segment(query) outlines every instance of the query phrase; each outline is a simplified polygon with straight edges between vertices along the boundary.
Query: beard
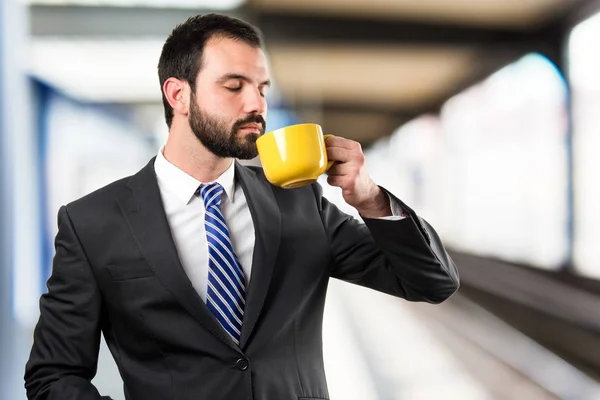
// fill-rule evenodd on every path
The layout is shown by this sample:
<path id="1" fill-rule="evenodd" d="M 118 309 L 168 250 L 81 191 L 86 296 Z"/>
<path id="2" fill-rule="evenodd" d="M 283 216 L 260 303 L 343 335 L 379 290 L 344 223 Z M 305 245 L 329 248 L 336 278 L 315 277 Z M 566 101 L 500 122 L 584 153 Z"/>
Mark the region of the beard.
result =
<path id="1" fill-rule="evenodd" d="M 256 141 L 265 131 L 266 124 L 263 117 L 258 114 L 250 114 L 245 118 L 238 120 L 230 128 L 227 122 L 210 115 L 199 108 L 196 100 L 196 96 L 192 94 L 189 118 L 189 123 L 192 131 L 199 141 L 210 151 L 217 156 L 223 158 L 236 158 L 244 160 L 255 158 L 258 154 Z M 260 134 L 248 134 L 243 137 L 238 136 L 238 132 L 241 127 L 249 123 L 257 123 L 261 125 Z"/>

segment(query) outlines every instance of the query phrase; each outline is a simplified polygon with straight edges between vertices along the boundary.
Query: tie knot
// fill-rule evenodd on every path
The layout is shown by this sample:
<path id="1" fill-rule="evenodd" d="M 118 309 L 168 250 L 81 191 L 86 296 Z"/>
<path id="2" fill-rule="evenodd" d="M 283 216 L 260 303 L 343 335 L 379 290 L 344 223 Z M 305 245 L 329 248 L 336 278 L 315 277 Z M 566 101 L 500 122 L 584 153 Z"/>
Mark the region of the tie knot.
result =
<path id="1" fill-rule="evenodd" d="M 219 207 L 221 203 L 221 200 L 224 189 L 219 183 L 215 182 L 207 185 L 202 185 L 199 190 L 200 194 L 207 209 L 213 206 Z"/>

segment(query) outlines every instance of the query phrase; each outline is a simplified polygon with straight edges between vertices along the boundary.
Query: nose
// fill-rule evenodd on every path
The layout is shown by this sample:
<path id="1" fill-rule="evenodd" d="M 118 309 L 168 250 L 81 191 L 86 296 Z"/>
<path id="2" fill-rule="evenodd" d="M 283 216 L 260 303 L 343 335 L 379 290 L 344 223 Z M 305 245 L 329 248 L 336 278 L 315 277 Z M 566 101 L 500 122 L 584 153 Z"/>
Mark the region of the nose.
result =
<path id="1" fill-rule="evenodd" d="M 246 92 L 244 100 L 244 112 L 247 114 L 256 114 L 263 115 L 266 111 L 267 107 L 266 100 L 263 96 L 258 88 L 252 88 Z"/>

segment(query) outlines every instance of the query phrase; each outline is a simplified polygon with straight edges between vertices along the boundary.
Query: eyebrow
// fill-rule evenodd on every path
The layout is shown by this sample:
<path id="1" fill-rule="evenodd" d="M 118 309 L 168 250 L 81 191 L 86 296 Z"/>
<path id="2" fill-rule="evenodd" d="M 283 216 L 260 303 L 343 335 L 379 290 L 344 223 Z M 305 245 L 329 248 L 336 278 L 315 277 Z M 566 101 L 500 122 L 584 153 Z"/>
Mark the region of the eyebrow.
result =
<path id="1" fill-rule="evenodd" d="M 249 83 L 253 83 L 251 79 L 243 75 L 233 73 L 229 73 L 224 75 L 218 79 L 218 82 L 223 82 L 234 79 L 237 80 L 241 80 Z M 266 86 L 271 87 L 271 83 L 270 79 L 265 81 L 261 82 L 259 86 Z"/>

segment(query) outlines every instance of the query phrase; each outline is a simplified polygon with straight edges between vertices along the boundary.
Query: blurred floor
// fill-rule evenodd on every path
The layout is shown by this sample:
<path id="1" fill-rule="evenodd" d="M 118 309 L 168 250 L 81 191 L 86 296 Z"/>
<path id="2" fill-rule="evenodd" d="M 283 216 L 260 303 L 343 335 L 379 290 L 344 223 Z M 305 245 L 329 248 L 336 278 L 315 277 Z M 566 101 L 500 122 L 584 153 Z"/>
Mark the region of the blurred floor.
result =
<path id="1" fill-rule="evenodd" d="M 507 399 L 522 399 L 543 400 L 557 398 L 509 367 L 473 342 L 462 338 L 447 325 L 436 320 L 437 315 L 446 314 L 447 319 L 458 318 L 455 308 L 447 303 L 438 306 L 410 303 L 369 290 L 335 282 L 332 286 L 332 302 L 344 303 L 348 319 L 353 321 L 355 335 L 361 338 L 363 357 L 370 366 L 371 374 L 378 389 L 375 396 L 369 399 Z M 337 395 L 332 391 L 332 399 L 354 399 L 350 392 Z"/>

